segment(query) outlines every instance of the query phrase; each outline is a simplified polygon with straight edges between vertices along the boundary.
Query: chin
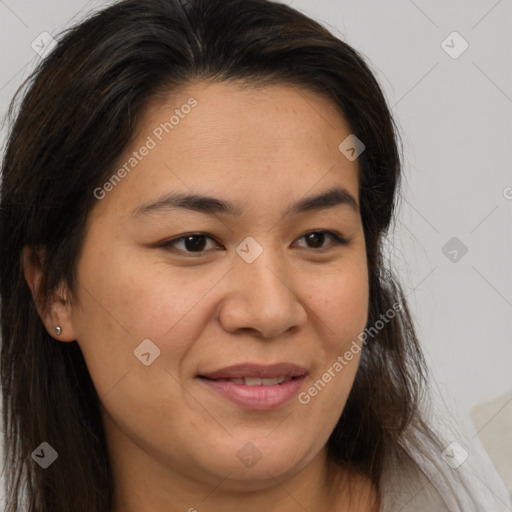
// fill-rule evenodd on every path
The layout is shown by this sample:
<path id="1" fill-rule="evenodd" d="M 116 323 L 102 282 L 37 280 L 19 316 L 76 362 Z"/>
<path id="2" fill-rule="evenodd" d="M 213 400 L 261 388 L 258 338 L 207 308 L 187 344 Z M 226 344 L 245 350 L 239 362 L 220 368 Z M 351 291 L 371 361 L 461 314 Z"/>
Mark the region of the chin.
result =
<path id="1" fill-rule="evenodd" d="M 302 470 L 316 456 L 304 450 L 304 445 L 294 446 L 283 443 L 278 447 L 258 442 L 245 441 L 237 444 L 241 447 L 234 451 L 232 446 L 226 451 L 222 462 L 222 456 L 219 452 L 215 458 L 218 463 L 209 470 L 223 477 L 230 474 L 225 483 L 222 488 L 242 491 L 257 491 L 275 486 L 277 479 L 287 480 Z"/>
<path id="2" fill-rule="evenodd" d="M 276 481 L 285 481 L 291 478 L 302 470 L 302 465 L 298 466 L 296 461 L 282 460 L 280 461 L 273 461 L 265 464 L 261 461 L 252 468 L 247 468 L 239 467 L 227 469 L 219 472 L 222 477 L 229 475 L 223 483 L 222 486 L 224 490 L 252 492 L 261 491 L 275 487 Z"/>

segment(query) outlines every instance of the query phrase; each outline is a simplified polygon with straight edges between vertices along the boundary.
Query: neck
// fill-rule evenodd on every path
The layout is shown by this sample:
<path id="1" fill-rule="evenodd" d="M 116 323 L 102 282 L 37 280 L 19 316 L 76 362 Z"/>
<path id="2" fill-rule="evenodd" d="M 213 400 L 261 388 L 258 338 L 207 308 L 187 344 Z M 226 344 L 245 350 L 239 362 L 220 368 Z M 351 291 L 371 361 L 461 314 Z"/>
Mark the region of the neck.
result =
<path id="1" fill-rule="evenodd" d="M 241 484 L 228 475 L 211 480 L 197 479 L 184 475 L 172 468 L 160 465 L 143 453 L 129 457 L 130 461 L 115 457 L 118 462 L 114 465 L 115 501 L 113 512 L 201 512 L 205 510 L 209 512 L 259 512 L 263 510 L 271 512 L 301 512 L 305 510 L 346 512 L 350 511 L 373 512 L 378 510 L 376 499 L 376 491 L 368 480 L 328 460 L 326 449 L 323 449 L 312 462 L 290 478 L 284 479 L 270 476 L 266 482 L 258 482 L 258 489 L 242 490 Z"/>

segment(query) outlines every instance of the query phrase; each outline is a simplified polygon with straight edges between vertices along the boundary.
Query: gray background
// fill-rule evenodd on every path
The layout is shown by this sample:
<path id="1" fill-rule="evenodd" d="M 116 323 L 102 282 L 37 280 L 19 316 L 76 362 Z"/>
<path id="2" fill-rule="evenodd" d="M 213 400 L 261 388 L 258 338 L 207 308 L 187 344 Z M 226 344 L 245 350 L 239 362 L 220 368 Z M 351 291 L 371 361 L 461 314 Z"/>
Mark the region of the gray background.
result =
<path id="1" fill-rule="evenodd" d="M 512 171 L 512 0 L 415 1 L 343 0 L 288 0 L 288 4 L 320 21 L 366 56 L 385 92 L 402 134 L 405 154 L 405 177 L 398 219 L 389 248 L 404 285 L 420 338 L 442 395 L 451 407 L 466 421 L 475 405 L 501 397 L 500 407 L 481 423 L 487 426 L 500 421 L 512 412 L 512 353 Z M 9 100 L 40 58 L 30 45 L 44 31 L 56 36 L 64 28 L 80 20 L 89 12 L 106 6 L 109 2 L 70 0 L 0 0 L 0 115 L 4 116 Z M 449 36 L 455 30 L 470 46 L 455 59 L 444 50 L 459 52 L 462 40 Z M 458 239 L 445 252 L 457 250 L 457 261 L 452 261 L 442 250 L 453 236 Z M 461 243 L 467 247 L 467 253 L 461 257 Z M 506 430 L 512 433 L 512 426 L 507 419 Z M 1 143 L 4 147 L 5 130 L 3 126 Z"/>

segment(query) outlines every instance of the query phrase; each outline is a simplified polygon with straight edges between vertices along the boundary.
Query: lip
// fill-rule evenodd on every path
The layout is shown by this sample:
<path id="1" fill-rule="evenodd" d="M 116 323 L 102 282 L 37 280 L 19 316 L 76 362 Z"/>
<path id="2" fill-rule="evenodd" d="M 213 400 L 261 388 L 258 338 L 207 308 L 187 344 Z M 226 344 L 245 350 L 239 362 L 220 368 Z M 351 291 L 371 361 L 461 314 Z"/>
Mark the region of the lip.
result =
<path id="1" fill-rule="evenodd" d="M 223 379 L 249 377 L 270 378 L 275 378 L 281 376 L 294 378 L 304 376 L 308 373 L 307 369 L 302 366 L 291 363 L 279 363 L 271 365 L 262 365 L 250 363 L 244 363 L 227 367 L 208 373 L 203 373 L 198 377 L 205 377 L 209 379 Z"/>
<path id="2" fill-rule="evenodd" d="M 280 363 L 272 365 L 261 365 L 246 363 L 224 368 L 197 376 L 197 380 L 211 390 L 243 408 L 254 410 L 268 410 L 277 408 L 286 404 L 298 393 L 308 373 L 307 368 L 291 363 Z M 214 379 L 229 379 L 246 377 L 275 378 L 281 376 L 293 379 L 276 385 L 260 385 L 250 386 L 229 381 Z"/>
<path id="3" fill-rule="evenodd" d="M 278 408 L 291 400 L 298 392 L 306 377 L 305 375 L 276 385 L 262 385 L 250 386 L 227 381 L 210 380 L 203 377 L 198 377 L 198 380 L 212 390 L 230 400 L 243 408 L 255 410 L 266 410 Z"/>

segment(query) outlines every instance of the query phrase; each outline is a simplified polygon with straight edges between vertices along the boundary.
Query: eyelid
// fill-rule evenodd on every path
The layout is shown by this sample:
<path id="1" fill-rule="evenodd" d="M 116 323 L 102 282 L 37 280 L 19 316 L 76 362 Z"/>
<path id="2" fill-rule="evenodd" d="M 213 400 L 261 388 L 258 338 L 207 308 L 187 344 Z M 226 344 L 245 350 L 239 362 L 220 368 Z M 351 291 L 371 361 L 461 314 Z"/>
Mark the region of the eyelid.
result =
<path id="1" fill-rule="evenodd" d="M 326 234 L 331 237 L 334 241 L 336 246 L 342 245 L 340 246 L 348 245 L 351 240 L 345 237 L 335 230 L 319 229 L 314 229 L 306 232 L 295 240 L 299 240 L 312 233 L 322 233 Z M 322 249 L 317 249 L 305 248 L 313 251 L 314 252 L 321 252 L 330 248 L 327 246 Z"/>
<path id="2" fill-rule="evenodd" d="M 207 233 L 203 232 L 191 232 L 182 235 L 178 237 L 165 241 L 161 243 L 157 244 L 157 247 L 169 250 L 175 249 L 173 245 L 191 236 L 197 236 L 206 238 L 211 240 L 218 244 L 220 243 L 211 235 Z M 207 250 L 195 253 L 190 251 L 186 251 L 179 249 L 176 250 L 181 254 L 195 256 L 199 256 L 205 254 L 210 251 Z"/>
<path id="3" fill-rule="evenodd" d="M 303 238 L 312 233 L 322 233 L 331 237 L 334 242 L 334 246 L 345 246 L 351 243 L 351 239 L 345 237 L 335 230 L 321 229 L 313 229 L 307 231 L 297 238 L 294 242 Z M 191 236 L 196 236 L 208 238 L 218 244 L 219 243 L 214 236 L 204 232 L 191 232 L 163 242 L 157 245 L 157 247 L 167 250 L 175 249 L 173 245 Z M 180 249 L 176 249 L 181 255 L 185 255 L 188 257 L 198 257 L 202 255 L 207 254 L 210 250 L 198 251 L 200 252 L 185 251 Z M 319 249 L 304 247 L 299 247 L 302 249 L 308 250 L 314 253 L 321 253 L 332 248 L 329 245 Z"/>

